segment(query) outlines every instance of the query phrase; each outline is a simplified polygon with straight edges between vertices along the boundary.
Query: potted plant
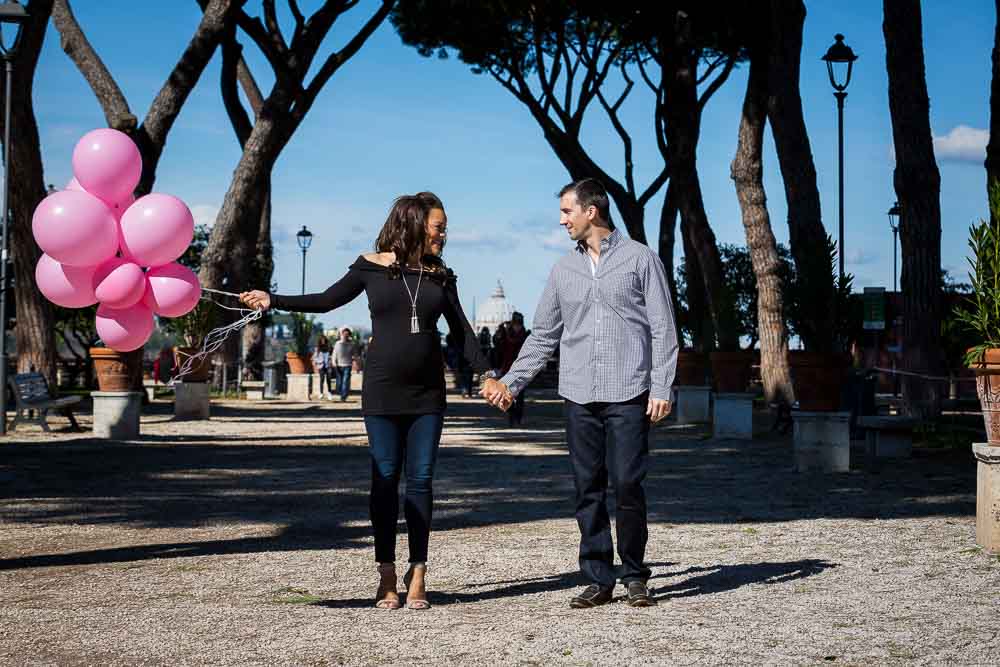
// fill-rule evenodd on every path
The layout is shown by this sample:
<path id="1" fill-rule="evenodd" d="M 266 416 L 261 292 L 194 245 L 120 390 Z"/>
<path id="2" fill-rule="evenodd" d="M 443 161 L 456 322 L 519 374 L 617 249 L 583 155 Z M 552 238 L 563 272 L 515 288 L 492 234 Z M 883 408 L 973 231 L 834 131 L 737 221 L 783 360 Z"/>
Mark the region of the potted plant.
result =
<path id="1" fill-rule="evenodd" d="M 99 391 L 115 391 L 122 392 L 131 390 L 133 383 L 133 372 L 129 363 L 135 356 L 128 353 L 119 352 L 110 348 L 102 347 L 91 347 L 88 352 L 93 362 Z"/>
<path id="2" fill-rule="evenodd" d="M 834 269 L 837 252 L 835 241 L 827 236 L 827 260 L 808 267 L 799 267 L 799 274 L 795 283 L 793 299 L 797 306 L 792 316 L 794 326 L 805 346 L 805 350 L 792 350 L 789 354 L 789 365 L 793 379 L 798 409 L 806 411 L 835 411 L 841 408 L 841 398 L 850 362 L 848 351 L 852 327 L 852 304 L 851 295 L 853 275 L 838 276 Z M 805 292 L 822 283 L 832 297 L 826 300 L 820 295 Z"/>
<path id="3" fill-rule="evenodd" d="M 980 342 L 966 352 L 965 361 L 976 374 L 976 385 L 984 419 L 988 443 L 993 446 L 1000 446 L 1000 187 L 993 186 L 990 193 L 991 221 L 984 220 L 970 228 L 969 245 L 972 256 L 969 260 L 972 270 L 969 274 L 972 290 L 966 304 L 957 308 L 955 313 L 960 323 L 974 333 Z"/>
<path id="4" fill-rule="evenodd" d="M 194 355 L 199 351 L 204 340 L 213 327 L 214 321 L 211 301 L 200 301 L 198 305 L 190 312 L 180 317 L 161 319 L 160 323 L 164 330 L 175 338 L 174 358 L 175 368 L 180 369 L 190 356 Z M 187 382 L 207 382 L 211 367 L 210 359 L 206 357 L 198 360 L 190 372 L 182 378 Z"/>
<path id="5" fill-rule="evenodd" d="M 309 344 L 312 337 L 314 326 L 314 318 L 300 313 L 290 313 L 293 322 L 292 331 L 292 349 L 285 354 L 289 367 L 289 374 L 304 374 L 312 372 L 311 355 Z"/>

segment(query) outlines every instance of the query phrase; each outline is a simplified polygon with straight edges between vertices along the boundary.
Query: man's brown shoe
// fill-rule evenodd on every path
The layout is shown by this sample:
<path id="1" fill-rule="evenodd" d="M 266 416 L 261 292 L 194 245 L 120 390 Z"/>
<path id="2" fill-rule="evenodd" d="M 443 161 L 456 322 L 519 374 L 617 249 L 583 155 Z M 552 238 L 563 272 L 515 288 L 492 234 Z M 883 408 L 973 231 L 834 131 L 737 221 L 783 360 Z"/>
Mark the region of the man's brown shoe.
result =
<path id="1" fill-rule="evenodd" d="M 647 607 L 656 606 L 657 602 L 652 597 L 646 584 L 640 581 L 631 581 L 626 584 L 627 594 L 627 604 L 632 607 Z"/>
<path id="2" fill-rule="evenodd" d="M 613 596 L 614 587 L 602 587 L 596 584 L 591 584 L 582 592 L 578 595 L 573 597 L 570 602 L 570 607 L 576 609 L 593 608 L 607 603 L 611 601 Z"/>

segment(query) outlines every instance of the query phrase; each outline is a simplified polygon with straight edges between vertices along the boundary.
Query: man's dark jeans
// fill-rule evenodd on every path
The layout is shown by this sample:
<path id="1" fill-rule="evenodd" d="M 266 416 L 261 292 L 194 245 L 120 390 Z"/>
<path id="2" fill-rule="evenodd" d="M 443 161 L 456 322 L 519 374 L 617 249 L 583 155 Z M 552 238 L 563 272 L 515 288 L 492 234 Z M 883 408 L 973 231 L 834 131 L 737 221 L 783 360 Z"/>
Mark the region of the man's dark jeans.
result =
<path id="1" fill-rule="evenodd" d="M 337 366 L 334 370 L 336 381 L 336 391 L 340 396 L 342 400 L 346 400 L 350 392 L 352 366 Z"/>
<path id="2" fill-rule="evenodd" d="M 644 393 L 627 402 L 579 404 L 566 400 L 567 436 L 576 492 L 576 516 L 581 534 L 579 561 L 581 570 L 589 580 L 602 586 L 613 586 L 619 578 L 624 582 L 648 580 L 652 572 L 644 565 L 644 554 L 648 536 L 646 499 L 642 485 L 648 470 L 648 439 L 650 424 L 646 414 L 648 393 Z M 617 574 L 613 565 L 614 553 L 606 501 L 610 464 L 611 481 L 616 496 L 616 534 L 621 565 Z"/>

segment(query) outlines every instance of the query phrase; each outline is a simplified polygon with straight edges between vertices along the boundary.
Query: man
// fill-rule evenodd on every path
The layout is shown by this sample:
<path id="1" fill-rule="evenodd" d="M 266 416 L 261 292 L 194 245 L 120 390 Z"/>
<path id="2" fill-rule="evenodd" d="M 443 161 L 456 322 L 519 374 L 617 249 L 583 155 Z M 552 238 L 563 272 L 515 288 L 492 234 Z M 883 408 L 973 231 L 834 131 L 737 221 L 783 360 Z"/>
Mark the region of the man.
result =
<path id="1" fill-rule="evenodd" d="M 617 578 L 626 586 L 628 605 L 640 607 L 655 605 L 646 584 L 652 572 L 643 564 L 648 531 L 643 483 L 648 468 L 648 429 L 669 413 L 678 346 L 663 262 L 647 246 L 630 240 L 613 228 L 606 189 L 595 179 L 585 179 L 565 186 L 560 193 L 560 222 L 577 246 L 554 265 L 538 305 L 531 333 L 510 370 L 499 380 L 488 380 L 480 393 L 492 404 L 504 410 L 544 366 L 556 347 L 560 347 L 559 393 L 566 400 L 567 438 L 576 491 L 576 515 L 581 533 L 579 560 L 582 573 L 593 583 L 570 601 L 572 608 L 591 608 L 611 601 Z M 616 574 L 609 518 L 605 502 L 610 468 L 616 497 L 616 529 L 621 568 Z"/>
<path id="2" fill-rule="evenodd" d="M 341 331 L 339 340 L 335 343 L 333 355 L 334 359 L 334 369 L 336 381 L 336 391 L 340 396 L 342 402 L 346 402 L 350 391 L 351 371 L 355 349 L 351 329 L 345 326 Z"/>
<path id="3" fill-rule="evenodd" d="M 510 322 L 506 325 L 506 332 L 498 351 L 498 366 L 501 374 L 507 373 L 512 367 L 530 332 L 524 328 L 523 314 L 517 311 L 513 311 Z M 523 420 L 526 391 L 522 390 L 515 397 L 508 411 L 509 426 L 513 427 L 522 425 Z"/>

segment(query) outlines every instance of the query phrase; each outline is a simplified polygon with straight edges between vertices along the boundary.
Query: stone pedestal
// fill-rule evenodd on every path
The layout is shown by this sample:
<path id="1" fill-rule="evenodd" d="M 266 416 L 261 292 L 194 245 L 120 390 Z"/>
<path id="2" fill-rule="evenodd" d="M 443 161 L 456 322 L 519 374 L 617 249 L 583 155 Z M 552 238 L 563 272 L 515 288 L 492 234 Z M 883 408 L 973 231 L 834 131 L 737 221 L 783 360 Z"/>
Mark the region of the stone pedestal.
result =
<path id="1" fill-rule="evenodd" d="M 753 435 L 753 402 L 754 394 L 748 393 L 716 393 L 714 399 L 713 422 L 713 436 L 719 438 L 752 439 Z"/>
<path id="2" fill-rule="evenodd" d="M 153 401 L 155 398 L 155 394 L 157 386 L 155 380 L 148 380 L 144 379 L 143 382 L 144 390 L 147 395 L 149 401 Z"/>
<path id="3" fill-rule="evenodd" d="M 710 419 L 710 386 L 676 386 L 676 403 L 674 410 L 678 424 L 701 423 L 707 423 Z"/>
<path id="4" fill-rule="evenodd" d="M 912 451 L 912 430 L 916 424 L 916 420 L 902 416 L 860 416 L 858 420 L 858 425 L 865 430 L 867 456 L 873 459 L 901 459 L 910 458 Z"/>
<path id="5" fill-rule="evenodd" d="M 264 400 L 265 388 L 265 382 L 262 380 L 257 381 L 253 380 L 244 380 L 241 385 L 247 400 Z"/>
<path id="6" fill-rule="evenodd" d="M 309 402 L 312 392 L 312 381 L 313 377 L 311 373 L 301 374 L 290 374 L 287 375 L 287 399 L 291 401 Z"/>
<path id="7" fill-rule="evenodd" d="M 794 447 L 796 467 L 799 472 L 813 471 L 828 472 L 848 472 L 850 465 L 850 412 L 812 412 L 793 410 L 792 415 L 794 426 Z"/>
<path id="8" fill-rule="evenodd" d="M 93 404 L 93 432 L 95 437 L 118 440 L 125 440 L 138 438 L 140 431 L 140 420 L 142 400 L 142 392 L 95 391 L 91 393 Z"/>
<path id="9" fill-rule="evenodd" d="M 976 542 L 989 554 L 1000 554 L 1000 447 L 989 445 L 985 443 L 974 443 L 972 447 L 977 463 L 976 538 Z"/>
<path id="10" fill-rule="evenodd" d="M 208 384 L 203 382 L 179 382 L 174 384 L 175 392 L 175 417 L 181 419 L 210 419 L 210 397 Z"/>

